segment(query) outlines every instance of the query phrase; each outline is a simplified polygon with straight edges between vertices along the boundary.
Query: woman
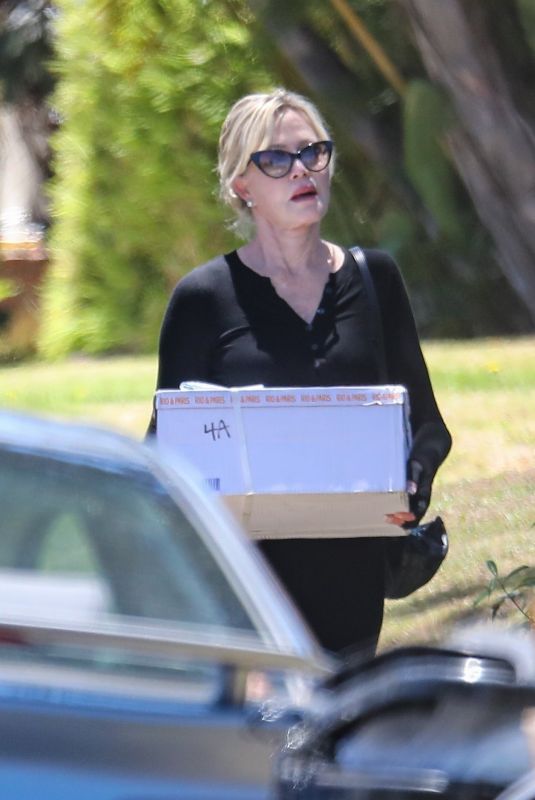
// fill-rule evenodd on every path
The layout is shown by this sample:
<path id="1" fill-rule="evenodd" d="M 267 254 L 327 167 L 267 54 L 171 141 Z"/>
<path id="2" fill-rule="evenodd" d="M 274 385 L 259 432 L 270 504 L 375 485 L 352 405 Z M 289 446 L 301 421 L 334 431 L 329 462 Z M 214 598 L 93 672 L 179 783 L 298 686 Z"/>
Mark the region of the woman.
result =
<path id="1" fill-rule="evenodd" d="M 334 159 L 331 138 L 316 108 L 301 96 L 279 89 L 271 93 L 245 96 L 233 106 L 222 128 L 219 151 L 219 173 L 222 199 L 236 211 L 240 222 L 253 222 L 254 235 L 245 245 L 194 270 L 179 282 L 170 300 L 161 331 L 158 388 L 176 388 L 183 380 L 199 380 L 227 386 L 251 385 L 294 386 L 367 385 L 378 383 L 378 369 L 366 328 L 366 306 L 360 274 L 349 251 L 320 237 L 320 223 L 328 208 Z M 356 648 L 374 649 L 381 629 L 384 599 L 384 542 L 379 538 L 265 540 L 258 544 L 324 647 L 337 653 Z M 391 524 L 415 524 L 427 510 L 434 473 L 449 451 L 451 440 L 437 407 L 402 279 L 391 257 L 378 251 L 366 251 L 381 308 L 389 382 L 406 386 L 409 392 L 414 443 L 410 463 L 411 511 L 390 515 Z"/>

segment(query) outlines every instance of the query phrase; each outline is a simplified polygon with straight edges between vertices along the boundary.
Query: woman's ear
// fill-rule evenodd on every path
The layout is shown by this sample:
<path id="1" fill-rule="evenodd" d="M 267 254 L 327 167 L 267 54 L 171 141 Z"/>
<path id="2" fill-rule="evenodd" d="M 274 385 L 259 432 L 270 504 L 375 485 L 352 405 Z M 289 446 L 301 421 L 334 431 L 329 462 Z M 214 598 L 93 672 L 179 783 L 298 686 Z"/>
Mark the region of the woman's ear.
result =
<path id="1" fill-rule="evenodd" d="M 241 176 L 237 176 L 234 180 L 232 184 L 232 189 L 241 200 L 246 204 L 249 197 L 249 192 L 247 186 L 247 181 Z"/>

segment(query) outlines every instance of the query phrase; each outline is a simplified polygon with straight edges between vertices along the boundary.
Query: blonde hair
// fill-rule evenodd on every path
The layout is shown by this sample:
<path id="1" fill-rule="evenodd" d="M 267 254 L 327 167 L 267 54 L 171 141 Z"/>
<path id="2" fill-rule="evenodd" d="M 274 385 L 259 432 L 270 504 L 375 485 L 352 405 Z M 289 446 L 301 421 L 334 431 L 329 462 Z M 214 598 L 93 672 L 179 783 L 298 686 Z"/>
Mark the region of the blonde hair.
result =
<path id="1" fill-rule="evenodd" d="M 220 185 L 220 198 L 234 210 L 238 218 L 237 224 L 250 222 L 251 214 L 244 201 L 233 189 L 234 180 L 243 173 L 247 167 L 251 153 L 264 149 L 269 145 L 275 125 L 286 109 L 292 109 L 304 115 L 320 140 L 327 140 L 331 138 L 326 125 L 317 108 L 306 98 L 296 93 L 278 87 L 270 93 L 247 94 L 233 105 L 222 126 L 219 142 L 218 172 Z M 331 176 L 334 168 L 334 154 L 329 169 Z"/>

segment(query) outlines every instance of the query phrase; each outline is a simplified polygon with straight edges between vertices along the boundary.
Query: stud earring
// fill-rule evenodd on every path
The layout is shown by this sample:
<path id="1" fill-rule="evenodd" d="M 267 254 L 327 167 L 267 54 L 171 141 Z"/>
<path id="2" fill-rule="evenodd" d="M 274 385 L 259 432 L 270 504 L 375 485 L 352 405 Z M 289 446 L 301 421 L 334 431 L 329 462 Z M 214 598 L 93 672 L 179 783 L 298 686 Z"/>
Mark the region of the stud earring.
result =
<path id="1" fill-rule="evenodd" d="M 250 209 L 254 207 L 255 205 L 252 199 L 247 199 L 246 202 L 246 207 Z"/>

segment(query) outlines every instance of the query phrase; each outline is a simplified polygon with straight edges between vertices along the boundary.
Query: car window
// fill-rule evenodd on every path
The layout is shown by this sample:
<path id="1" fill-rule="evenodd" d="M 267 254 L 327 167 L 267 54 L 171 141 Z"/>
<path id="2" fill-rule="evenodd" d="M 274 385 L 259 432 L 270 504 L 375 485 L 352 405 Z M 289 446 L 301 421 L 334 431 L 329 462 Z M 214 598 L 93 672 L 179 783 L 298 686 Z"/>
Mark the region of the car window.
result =
<path id="1" fill-rule="evenodd" d="M 34 613 L 36 607 L 44 617 L 58 615 L 63 619 L 102 619 L 111 615 L 171 621 L 197 628 L 225 629 L 254 632 L 254 625 L 222 570 L 188 519 L 153 476 L 140 470 L 112 468 L 18 452 L 1 454 L 0 475 L 1 514 L 0 519 L 0 576 L 2 584 L 0 606 L 8 604 L 12 613 Z"/>

